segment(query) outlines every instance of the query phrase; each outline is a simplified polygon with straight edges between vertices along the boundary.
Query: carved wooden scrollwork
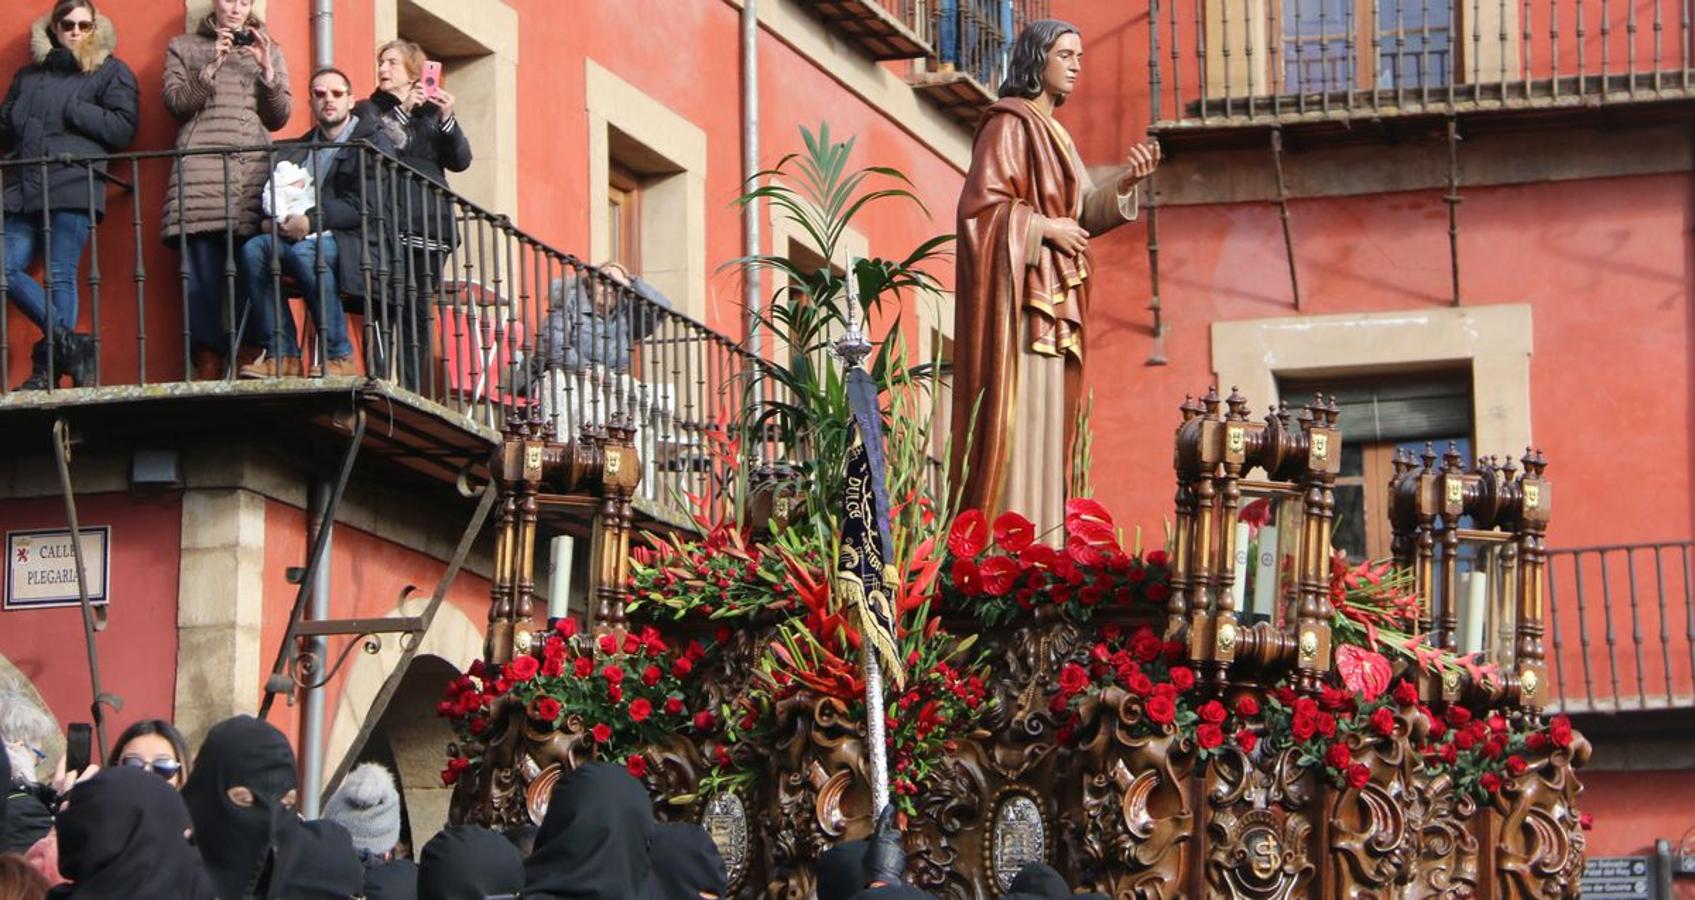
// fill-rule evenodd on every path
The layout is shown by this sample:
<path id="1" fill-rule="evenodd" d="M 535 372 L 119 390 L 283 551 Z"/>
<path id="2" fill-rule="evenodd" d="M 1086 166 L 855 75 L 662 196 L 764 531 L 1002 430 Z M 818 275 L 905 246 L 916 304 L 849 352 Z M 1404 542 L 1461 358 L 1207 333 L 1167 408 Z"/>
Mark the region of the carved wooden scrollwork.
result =
<path id="1" fill-rule="evenodd" d="M 1509 896 L 1562 898 L 1578 896 L 1586 841 L 1579 822 L 1577 800 L 1582 788 L 1574 771 L 1586 762 L 1592 749 L 1586 739 L 1574 734 L 1568 747 L 1556 749 L 1531 761 L 1527 773 L 1504 788 L 1496 807 L 1502 812 L 1497 836 L 1496 865 Z"/>

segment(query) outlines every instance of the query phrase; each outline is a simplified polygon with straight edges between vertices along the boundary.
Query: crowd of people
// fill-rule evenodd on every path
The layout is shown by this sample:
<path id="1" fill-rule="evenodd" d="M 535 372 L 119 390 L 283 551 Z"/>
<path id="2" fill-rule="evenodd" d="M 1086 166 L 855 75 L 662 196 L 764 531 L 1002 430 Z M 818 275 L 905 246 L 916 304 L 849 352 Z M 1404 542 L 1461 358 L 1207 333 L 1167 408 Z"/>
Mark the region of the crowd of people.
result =
<path id="1" fill-rule="evenodd" d="M 102 765 L 66 772 L 64 759 L 49 760 L 56 724 L 28 692 L 10 687 L 0 690 L 0 868 L 0 900 L 181 898 L 188 900 L 403 898 L 407 900 L 494 900 L 498 898 L 609 900 L 709 900 L 729 895 L 728 870 L 710 835 L 696 823 L 658 823 L 648 790 L 621 765 L 589 762 L 557 781 L 541 823 L 497 832 L 471 825 L 446 826 L 414 855 L 403 837 L 401 796 L 393 773 L 371 761 L 355 767 L 325 803 L 320 819 L 302 820 L 296 760 L 288 740 L 274 725 L 246 715 L 215 724 L 192 756 L 181 734 L 167 720 L 141 720 L 124 729 Z M 931 896 L 902 882 L 906 859 L 891 811 L 885 810 L 869 839 L 843 843 L 822 854 L 817 867 L 818 900 L 899 900 Z M 1074 895 L 1056 870 L 1034 862 L 1019 872 L 1007 897 L 1019 900 L 1100 896 Z M 37 773 L 57 768 L 51 779 Z"/>
<path id="2" fill-rule="evenodd" d="M 431 201 L 422 184 L 446 185 L 446 172 L 462 172 L 472 163 L 471 145 L 454 116 L 454 96 L 436 81 L 424 84 L 425 54 L 416 43 L 396 39 L 379 48 L 375 91 L 359 101 L 350 76 L 335 67 L 314 71 L 307 80 L 314 123 L 308 133 L 268 151 L 271 133 L 284 127 L 293 112 L 293 92 L 284 54 L 248 0 L 213 0 L 208 16 L 167 46 L 161 89 L 165 108 L 177 124 L 176 157 L 165 193 L 159 238 L 180 251 L 195 379 L 223 378 L 233 369 L 245 377 L 305 376 L 292 315 L 276 316 L 275 287 L 282 275 L 300 290 L 325 346 L 321 373 L 357 374 L 342 301 L 366 291 L 360 263 L 377 233 L 368 223 L 377 194 L 374 168 L 359 159 L 361 141 L 411 168 L 405 221 L 386 223 L 395 280 L 407 273 L 414 296 L 429 293 L 455 240 L 451 206 Z M 31 28 L 31 61 L 15 74 L 0 110 L 0 146 L 9 161 L 42 161 L 6 169 L 4 197 L 5 294 L 42 333 L 31 352 L 31 371 L 18 389 L 43 389 L 69 378 L 75 387 L 94 382 L 96 341 L 79 327 L 78 267 L 92 231 L 105 214 L 107 165 L 101 157 L 129 150 L 139 122 L 139 88 L 133 70 L 115 55 L 117 31 L 91 0 L 59 0 Z M 405 341 L 398 368 L 409 387 L 416 385 L 422 363 L 415 348 L 428 343 L 427 304 L 403 302 L 401 290 L 382 292 Z M 375 347 L 373 366 L 390 366 L 385 348 Z M 46 287 L 30 274 L 39 259 Z M 285 186 L 283 174 L 303 180 Z M 228 359 L 234 333 L 237 358 Z"/>

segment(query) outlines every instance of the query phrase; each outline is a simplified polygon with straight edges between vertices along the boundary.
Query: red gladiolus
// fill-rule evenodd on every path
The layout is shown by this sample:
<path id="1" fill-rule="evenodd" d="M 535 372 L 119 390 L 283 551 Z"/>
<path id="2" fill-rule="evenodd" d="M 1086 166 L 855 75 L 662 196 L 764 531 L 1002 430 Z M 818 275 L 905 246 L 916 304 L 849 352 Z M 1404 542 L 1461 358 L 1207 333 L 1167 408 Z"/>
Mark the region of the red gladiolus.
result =
<path id="1" fill-rule="evenodd" d="M 543 696 L 536 699 L 531 705 L 530 711 L 533 717 L 541 721 L 552 722 L 559 717 L 561 710 L 561 705 L 555 698 Z"/>
<path id="2" fill-rule="evenodd" d="M 682 698 L 673 695 L 668 697 L 665 702 L 664 709 L 665 713 L 669 715 L 678 715 L 682 713 L 684 708 Z"/>
<path id="3" fill-rule="evenodd" d="M 569 616 L 565 616 L 557 620 L 555 624 L 555 628 L 558 633 L 566 638 L 574 637 L 579 632 L 579 626 L 575 619 Z"/>
<path id="4" fill-rule="evenodd" d="M 1217 725 L 1222 724 L 1228 716 L 1228 712 L 1222 703 L 1216 700 L 1211 700 L 1201 706 L 1198 711 L 1201 720 L 1206 723 Z"/>
<path id="5" fill-rule="evenodd" d="M 1196 732 L 1197 744 L 1203 749 L 1213 749 L 1222 745 L 1224 738 L 1223 732 L 1219 725 L 1210 723 L 1204 723 L 1197 727 Z"/>
<path id="6" fill-rule="evenodd" d="M 1333 743 L 1327 749 L 1325 756 L 1325 765 L 1340 771 L 1344 771 L 1349 768 L 1352 763 L 1351 750 L 1343 743 Z"/>
<path id="7" fill-rule="evenodd" d="M 1393 734 L 1395 727 L 1395 717 L 1392 711 L 1387 707 L 1380 707 L 1371 714 L 1370 725 L 1377 734 L 1387 737 Z"/>
<path id="8" fill-rule="evenodd" d="M 973 509 L 960 513 L 953 524 L 947 542 L 949 551 L 955 556 L 963 559 L 975 557 L 985 549 L 989 535 L 989 531 L 985 516 L 981 510 Z"/>
<path id="9" fill-rule="evenodd" d="M 1364 764 L 1354 763 L 1346 770 L 1346 780 L 1348 785 L 1355 790 L 1363 789 L 1371 780 L 1370 770 Z"/>
<path id="10" fill-rule="evenodd" d="M 1066 696 L 1074 695 L 1088 686 L 1090 680 L 1085 668 L 1075 663 L 1067 663 L 1061 670 L 1059 682 L 1061 690 Z"/>
<path id="11" fill-rule="evenodd" d="M 618 649 L 618 642 L 614 635 L 608 633 L 600 636 L 598 640 L 598 645 L 601 652 L 608 655 L 616 653 Z"/>
<path id="12" fill-rule="evenodd" d="M 1146 715 L 1151 722 L 1160 725 L 1169 725 L 1174 722 L 1176 713 L 1175 702 L 1170 698 L 1156 695 L 1147 700 L 1145 707 Z"/>
<path id="13" fill-rule="evenodd" d="M 539 672 L 541 664 L 534 656 L 525 655 L 514 658 L 506 668 L 506 678 L 518 682 L 527 681 L 535 676 Z"/>
<path id="14" fill-rule="evenodd" d="M 639 754 L 630 754 L 626 760 L 626 768 L 633 777 L 640 779 L 646 774 L 648 767 L 648 763 L 646 758 Z"/>
<path id="15" fill-rule="evenodd" d="M 1404 681 L 1395 686 L 1393 695 L 1396 702 L 1403 706 L 1415 706 L 1418 702 L 1419 696 L 1417 688 L 1412 682 Z"/>
<path id="16" fill-rule="evenodd" d="M 642 676 L 642 680 L 645 685 L 651 687 L 657 684 L 663 676 L 663 671 L 658 665 L 650 664 L 644 670 Z"/>
<path id="17" fill-rule="evenodd" d="M 587 678 L 593 671 L 593 661 L 588 657 L 579 657 L 574 661 L 573 668 L 574 675 L 578 678 Z"/>
<path id="18" fill-rule="evenodd" d="M 672 665 L 672 675 L 680 679 L 685 677 L 692 672 L 694 664 L 687 656 L 676 658 Z"/>
<path id="19" fill-rule="evenodd" d="M 1501 785 L 1501 780 L 1499 776 L 1492 772 L 1484 772 L 1479 779 L 1479 786 L 1488 793 L 1494 794 L 1499 792 Z"/>
<path id="20" fill-rule="evenodd" d="M 637 698 L 629 704 L 629 715 L 631 720 L 638 724 L 647 720 L 652 715 L 652 704 L 647 698 Z"/>
<path id="21" fill-rule="evenodd" d="M 995 543 L 1002 549 L 1011 554 L 1017 554 L 1030 545 L 1034 538 L 1034 527 L 1032 522 L 1016 512 L 1005 512 L 994 521 L 993 530 Z"/>
<path id="22" fill-rule="evenodd" d="M 1170 684 L 1179 692 L 1187 692 L 1195 686 L 1195 676 L 1193 670 L 1187 667 L 1174 667 L 1169 670 Z"/>
<path id="23" fill-rule="evenodd" d="M 1235 705 L 1235 711 L 1238 716 L 1244 718 L 1250 718 L 1256 716 L 1260 713 L 1260 709 L 1257 699 L 1250 695 L 1244 695 L 1238 699 Z"/>
<path id="24" fill-rule="evenodd" d="M 591 729 L 590 734 L 594 741 L 598 743 L 605 743 L 611 740 L 612 732 L 611 727 L 604 723 L 598 723 Z"/>
<path id="25" fill-rule="evenodd" d="M 1004 556 L 995 556 L 986 560 L 978 570 L 979 582 L 982 591 L 988 595 L 997 597 L 1006 595 L 1010 591 L 1023 571 L 1014 559 Z M 956 575 L 956 584 L 961 583 Z M 960 569 L 956 562 L 955 571 Z"/>
<path id="26" fill-rule="evenodd" d="M 1257 744 L 1258 737 L 1256 733 L 1251 730 L 1245 728 L 1238 731 L 1234 738 L 1235 742 L 1244 752 L 1251 753 Z"/>
<path id="27" fill-rule="evenodd" d="M 1523 757 L 1516 755 L 1508 756 L 1506 763 L 1506 770 L 1514 777 L 1522 776 L 1528 770 L 1528 765 Z"/>

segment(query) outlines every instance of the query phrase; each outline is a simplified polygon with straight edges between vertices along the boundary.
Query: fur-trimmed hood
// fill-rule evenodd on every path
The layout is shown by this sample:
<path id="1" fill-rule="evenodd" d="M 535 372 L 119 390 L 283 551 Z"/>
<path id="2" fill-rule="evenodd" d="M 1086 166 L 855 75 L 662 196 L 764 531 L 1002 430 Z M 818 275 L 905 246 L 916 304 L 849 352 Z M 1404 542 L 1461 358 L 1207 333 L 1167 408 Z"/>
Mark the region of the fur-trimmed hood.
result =
<path id="1" fill-rule="evenodd" d="M 115 51 L 117 40 L 115 27 L 109 18 L 104 15 L 96 15 L 94 29 L 75 50 L 69 50 L 82 73 L 91 73 L 100 68 Z M 49 31 L 51 24 L 50 14 L 39 17 L 33 24 L 30 31 L 30 48 L 33 61 L 39 65 L 47 62 L 50 52 L 63 46 L 54 40 Z"/>

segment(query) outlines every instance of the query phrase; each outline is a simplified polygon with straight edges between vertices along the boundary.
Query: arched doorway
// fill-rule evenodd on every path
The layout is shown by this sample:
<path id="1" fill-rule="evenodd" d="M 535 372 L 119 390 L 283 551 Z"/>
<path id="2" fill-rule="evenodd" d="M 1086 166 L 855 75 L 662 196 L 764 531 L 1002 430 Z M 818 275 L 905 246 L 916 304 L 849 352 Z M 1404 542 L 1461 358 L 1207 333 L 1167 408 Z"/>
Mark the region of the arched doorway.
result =
<path id="1" fill-rule="evenodd" d="M 447 824 L 452 789 L 443 786 L 439 777 L 445 761 L 445 746 L 456 738 L 448 722 L 437 716 L 435 707 L 447 682 L 458 675 L 458 669 L 444 659 L 431 655 L 419 655 L 411 662 L 395 694 L 358 757 L 357 762 L 378 762 L 394 772 L 402 795 L 402 840 L 412 848 L 414 858 L 429 839 Z"/>

